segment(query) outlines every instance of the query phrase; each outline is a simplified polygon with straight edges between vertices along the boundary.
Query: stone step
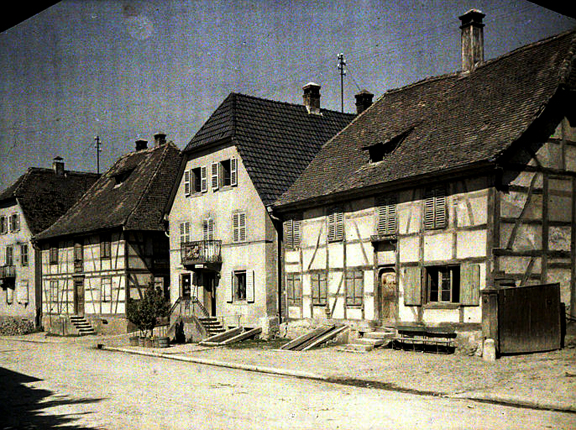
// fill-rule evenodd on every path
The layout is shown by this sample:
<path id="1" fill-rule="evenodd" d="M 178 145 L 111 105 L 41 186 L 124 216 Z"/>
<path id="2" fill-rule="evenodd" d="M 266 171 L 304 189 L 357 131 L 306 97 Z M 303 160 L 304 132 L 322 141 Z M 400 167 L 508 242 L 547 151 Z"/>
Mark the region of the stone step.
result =
<path id="1" fill-rule="evenodd" d="M 365 353 L 373 350 L 375 346 L 366 344 L 350 343 L 352 344 L 347 344 L 339 348 L 338 347 L 338 351 L 346 352 L 361 353 Z"/>
<path id="2" fill-rule="evenodd" d="M 395 333 L 394 332 L 382 331 L 376 331 L 372 332 L 368 332 L 364 333 L 364 338 L 373 339 L 391 339 L 395 337 Z"/>

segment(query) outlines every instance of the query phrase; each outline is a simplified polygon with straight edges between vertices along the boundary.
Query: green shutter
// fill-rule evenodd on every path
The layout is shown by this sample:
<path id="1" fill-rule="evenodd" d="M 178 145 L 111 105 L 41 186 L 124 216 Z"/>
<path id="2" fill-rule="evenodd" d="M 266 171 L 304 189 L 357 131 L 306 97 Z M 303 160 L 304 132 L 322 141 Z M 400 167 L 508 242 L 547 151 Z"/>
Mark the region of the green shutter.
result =
<path id="1" fill-rule="evenodd" d="M 479 304 L 480 290 L 480 268 L 478 264 L 465 263 L 461 267 L 461 282 L 460 301 L 462 305 L 472 306 L 476 306 Z"/>
<path id="2" fill-rule="evenodd" d="M 422 305 L 422 279 L 420 266 L 410 266 L 402 269 L 403 278 L 404 302 L 405 306 L 418 306 Z"/>

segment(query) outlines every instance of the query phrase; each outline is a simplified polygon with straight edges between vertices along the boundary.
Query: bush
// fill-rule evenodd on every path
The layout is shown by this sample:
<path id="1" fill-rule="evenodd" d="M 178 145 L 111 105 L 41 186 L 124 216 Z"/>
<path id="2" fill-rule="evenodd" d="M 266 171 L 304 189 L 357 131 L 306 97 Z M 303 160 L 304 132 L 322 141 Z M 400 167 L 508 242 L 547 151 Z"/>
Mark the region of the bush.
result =
<path id="1" fill-rule="evenodd" d="M 153 330 L 158 324 L 158 319 L 168 317 L 169 308 L 169 304 L 161 290 L 150 286 L 145 292 L 144 297 L 140 300 L 129 299 L 127 306 L 127 317 L 129 321 L 136 325 L 144 337 L 152 336 Z"/>
<path id="2" fill-rule="evenodd" d="M 31 320 L 24 319 L 9 318 L 0 322 L 0 335 L 8 336 L 23 335 L 31 333 L 35 331 L 34 323 Z"/>

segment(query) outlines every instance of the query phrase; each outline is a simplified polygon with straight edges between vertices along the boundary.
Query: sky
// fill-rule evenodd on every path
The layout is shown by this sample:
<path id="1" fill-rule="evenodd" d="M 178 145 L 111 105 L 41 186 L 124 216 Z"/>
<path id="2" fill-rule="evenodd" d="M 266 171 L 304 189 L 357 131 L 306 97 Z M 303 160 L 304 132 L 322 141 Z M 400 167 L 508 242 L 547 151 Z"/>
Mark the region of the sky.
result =
<path id="1" fill-rule="evenodd" d="M 302 86 L 311 81 L 321 84 L 321 107 L 339 111 L 342 107 L 337 54 L 343 53 L 347 63 L 344 79 L 344 111 L 355 112 L 354 95 L 365 88 L 379 98 L 384 92 L 432 76 L 458 71 L 460 67 L 460 15 L 475 7 L 487 15 L 484 20 L 485 59 L 494 58 L 522 46 L 576 27 L 576 21 L 525 0 L 427 0 L 415 1 L 365 0 L 227 0 L 65 0 L 0 33 L 0 191 L 12 183 L 30 167 L 50 167 L 55 156 L 63 157 L 67 170 L 97 171 L 95 136 L 101 141 L 100 172 L 107 170 L 120 156 L 134 149 L 134 141 L 142 138 L 152 142 L 154 133 L 162 132 L 182 150 L 202 125 L 231 91 L 289 103 L 302 103 Z"/>

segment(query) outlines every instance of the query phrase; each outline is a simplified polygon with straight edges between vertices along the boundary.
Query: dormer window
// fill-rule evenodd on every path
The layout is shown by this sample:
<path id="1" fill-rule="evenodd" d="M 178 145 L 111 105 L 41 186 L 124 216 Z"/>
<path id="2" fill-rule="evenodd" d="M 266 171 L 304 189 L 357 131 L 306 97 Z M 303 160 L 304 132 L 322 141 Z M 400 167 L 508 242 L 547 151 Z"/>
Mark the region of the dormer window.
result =
<path id="1" fill-rule="evenodd" d="M 414 128 L 411 128 L 386 140 L 369 145 L 363 147 L 362 149 L 367 150 L 369 153 L 370 162 L 375 163 L 381 161 L 389 154 L 390 154 L 396 150 L 404 140 L 411 132 Z"/>
<path id="2" fill-rule="evenodd" d="M 120 186 L 125 182 L 132 172 L 132 170 L 125 170 L 114 175 L 113 178 L 115 182 L 114 188 L 116 188 Z"/>

